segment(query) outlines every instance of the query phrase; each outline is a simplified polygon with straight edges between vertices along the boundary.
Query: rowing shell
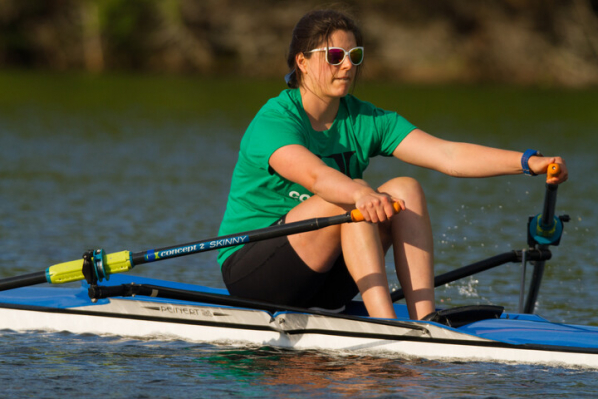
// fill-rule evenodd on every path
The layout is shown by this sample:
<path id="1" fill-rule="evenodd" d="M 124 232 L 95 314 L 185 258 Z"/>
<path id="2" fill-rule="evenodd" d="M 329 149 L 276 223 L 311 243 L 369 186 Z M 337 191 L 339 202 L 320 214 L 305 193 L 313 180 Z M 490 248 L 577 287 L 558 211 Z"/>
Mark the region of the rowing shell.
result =
<path id="1" fill-rule="evenodd" d="M 356 302 L 348 315 L 306 313 L 291 311 L 271 311 L 149 296 L 117 297 L 103 299 L 93 302 L 89 299 L 87 287 L 84 283 L 81 288 L 27 287 L 0 292 L 0 329 L 58 331 L 166 339 L 180 339 L 193 342 L 246 343 L 286 348 L 383 352 L 422 358 L 475 361 L 494 361 L 592 367 L 598 369 L 598 328 L 552 323 L 536 315 L 504 314 L 499 318 L 480 320 L 455 328 L 434 322 L 409 321 L 404 305 L 395 305 L 399 320 L 374 319 L 363 316 L 363 305 Z M 154 284 L 186 292 L 224 295 L 227 291 L 198 286 L 130 276 L 117 276 L 111 277 L 110 286 L 133 283 L 137 285 Z"/>

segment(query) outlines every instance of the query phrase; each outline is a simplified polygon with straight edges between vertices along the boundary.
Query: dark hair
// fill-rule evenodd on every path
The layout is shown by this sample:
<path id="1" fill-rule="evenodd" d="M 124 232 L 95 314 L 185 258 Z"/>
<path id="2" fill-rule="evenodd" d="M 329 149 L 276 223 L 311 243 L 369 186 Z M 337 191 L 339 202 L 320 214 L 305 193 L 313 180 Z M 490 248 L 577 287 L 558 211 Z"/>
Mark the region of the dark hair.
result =
<path id="1" fill-rule="evenodd" d="M 363 46 L 363 38 L 360 30 L 354 21 L 344 13 L 334 10 L 319 10 L 309 12 L 301 18 L 294 28 L 287 58 L 287 63 L 290 71 L 285 77 L 288 86 L 292 88 L 298 88 L 301 80 L 301 71 L 297 68 L 295 59 L 297 54 L 301 53 L 305 53 L 315 48 L 322 42 L 328 42 L 329 37 L 337 30 L 342 30 L 354 33 L 357 46 Z M 360 69 L 356 71 L 359 73 Z"/>

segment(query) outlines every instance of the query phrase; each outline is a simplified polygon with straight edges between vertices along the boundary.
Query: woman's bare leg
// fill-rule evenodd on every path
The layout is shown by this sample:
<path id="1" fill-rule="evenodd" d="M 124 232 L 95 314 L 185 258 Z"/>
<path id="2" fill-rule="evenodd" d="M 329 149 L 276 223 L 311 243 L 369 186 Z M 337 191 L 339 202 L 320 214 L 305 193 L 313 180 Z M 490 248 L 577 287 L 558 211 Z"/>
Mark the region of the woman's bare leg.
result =
<path id="1" fill-rule="evenodd" d="M 396 318 L 391 302 L 385 268 L 384 253 L 392 244 L 394 253 L 396 272 L 405 295 L 410 317 L 414 319 L 420 319 L 435 310 L 433 260 L 433 241 L 430 220 L 424 193 L 419 184 L 413 178 L 395 178 L 381 186 L 379 190 L 405 202 L 406 209 L 386 223 L 375 224 L 361 223 L 347 224 L 289 236 L 289 241 L 298 254 L 311 269 L 320 273 L 328 271 L 342 251 L 349 271 L 357 284 L 369 314 L 373 317 Z M 295 207 L 287 216 L 287 223 L 311 218 L 337 215 L 348 209 L 329 203 L 315 196 Z"/>
<path id="2" fill-rule="evenodd" d="M 302 260 L 315 272 L 322 273 L 329 271 L 341 252 L 341 245 L 340 241 L 341 231 L 341 226 L 337 225 L 313 231 L 288 236 L 290 243 Z M 314 196 L 298 205 L 287 214 L 286 223 L 290 223 L 309 219 L 317 217 L 326 217 L 338 215 L 348 211 L 341 207 L 330 203 L 316 196 Z"/>
<path id="3" fill-rule="evenodd" d="M 385 266 L 384 252 L 380 240 L 378 225 L 366 223 L 344 224 L 341 229 L 341 240 L 343 253 L 347 267 L 358 287 L 367 310 L 370 317 L 389 318 L 396 318 L 396 314 L 391 300 Z"/>
<path id="4" fill-rule="evenodd" d="M 389 222 L 381 226 L 381 237 L 386 249 L 388 245 L 392 245 L 397 275 L 405 296 L 410 318 L 415 319 L 420 319 L 435 310 L 433 256 L 433 239 L 431 225 L 424 193 L 418 182 L 410 178 L 403 177 L 394 179 L 386 183 L 379 188 L 379 192 L 385 192 L 396 198 L 404 200 L 406 209 L 396 216 Z"/>
<path id="5" fill-rule="evenodd" d="M 302 260 L 313 270 L 317 272 L 326 272 L 330 269 L 342 251 L 348 270 L 358 286 L 369 315 L 373 317 L 390 318 L 396 318 L 390 296 L 385 268 L 384 255 L 377 225 L 362 222 L 333 226 L 310 232 L 289 236 L 289 241 Z M 347 209 L 331 204 L 318 197 L 314 196 L 296 207 L 287 215 L 287 222 L 291 222 L 310 218 L 337 215 L 347 211 Z"/>

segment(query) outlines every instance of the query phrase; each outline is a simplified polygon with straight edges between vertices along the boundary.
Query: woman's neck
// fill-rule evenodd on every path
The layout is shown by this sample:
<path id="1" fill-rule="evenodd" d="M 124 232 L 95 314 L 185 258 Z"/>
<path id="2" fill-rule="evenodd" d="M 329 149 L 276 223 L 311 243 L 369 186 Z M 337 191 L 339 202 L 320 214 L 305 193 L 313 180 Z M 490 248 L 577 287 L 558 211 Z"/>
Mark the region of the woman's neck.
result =
<path id="1" fill-rule="evenodd" d="M 329 129 L 332 125 L 337 115 L 340 104 L 340 98 L 322 96 L 303 86 L 300 89 L 301 96 L 304 109 L 311 123 L 313 129 L 317 131 L 324 131 Z"/>

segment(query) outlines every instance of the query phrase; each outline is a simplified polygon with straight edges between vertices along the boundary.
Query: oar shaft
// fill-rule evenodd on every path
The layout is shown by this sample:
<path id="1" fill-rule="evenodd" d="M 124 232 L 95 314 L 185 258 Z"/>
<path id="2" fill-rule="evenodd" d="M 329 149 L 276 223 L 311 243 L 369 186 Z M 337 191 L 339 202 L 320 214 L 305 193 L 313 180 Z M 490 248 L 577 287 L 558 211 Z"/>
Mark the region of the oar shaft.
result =
<path id="1" fill-rule="evenodd" d="M 206 240 L 193 242 L 181 245 L 167 247 L 135 253 L 131 255 L 133 265 L 137 265 L 172 258 L 233 246 L 284 236 L 312 231 L 334 225 L 363 221 L 364 218 L 360 211 L 355 209 L 345 214 L 334 216 L 317 218 L 280 225 L 275 225 L 268 227 L 251 231 L 213 238 Z M 393 207 L 396 214 L 401 210 L 399 202 L 394 202 Z"/>
<path id="2" fill-rule="evenodd" d="M 196 242 L 135 253 L 124 251 L 104 255 L 104 250 L 95 250 L 89 258 L 76 260 L 51 266 L 44 272 L 39 272 L 0 280 L 0 291 L 47 282 L 53 284 L 73 282 L 86 279 L 91 282 L 101 281 L 112 274 L 126 272 L 136 265 L 188 255 L 277 237 L 311 231 L 338 224 L 363 221 L 363 216 L 357 209 L 345 214 L 329 217 L 324 217 L 280 225 L 276 225 L 242 233 L 224 236 Z M 392 205 L 397 214 L 400 210 L 400 206 L 397 202 Z"/>
<path id="3" fill-rule="evenodd" d="M 2 279 L 0 281 L 0 291 L 2 291 L 20 287 L 33 285 L 47 282 L 46 274 L 45 270 L 40 272 L 36 272 L 29 274 L 13 277 Z"/>
<path id="4" fill-rule="evenodd" d="M 132 254 L 132 259 L 133 265 L 137 265 L 172 258 L 234 246 L 278 237 L 306 232 L 315 230 L 330 226 L 355 221 L 350 213 L 331 217 L 316 218 L 280 225 L 276 225 L 256 230 L 230 235 L 213 238 L 206 240 L 193 242 L 181 245 L 167 247 L 140 252 Z"/>

